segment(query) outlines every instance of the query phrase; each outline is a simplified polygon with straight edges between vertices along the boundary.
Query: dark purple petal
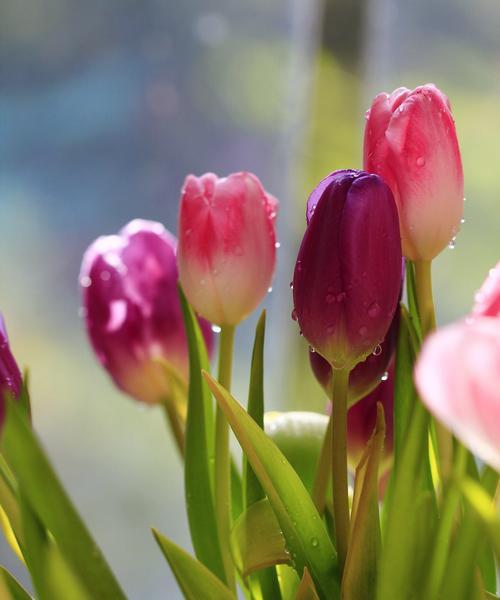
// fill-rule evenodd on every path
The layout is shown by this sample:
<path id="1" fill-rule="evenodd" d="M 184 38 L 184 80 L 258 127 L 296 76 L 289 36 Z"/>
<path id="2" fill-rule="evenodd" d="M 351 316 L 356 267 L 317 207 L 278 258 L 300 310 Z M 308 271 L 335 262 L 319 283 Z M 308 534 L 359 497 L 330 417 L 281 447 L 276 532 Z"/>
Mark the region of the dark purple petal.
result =
<path id="1" fill-rule="evenodd" d="M 5 401 L 4 394 L 9 393 L 15 398 L 18 398 L 21 392 L 22 384 L 22 376 L 16 361 L 11 351 L 7 332 L 3 316 L 0 312 L 0 425 L 2 424 L 5 413 Z"/>

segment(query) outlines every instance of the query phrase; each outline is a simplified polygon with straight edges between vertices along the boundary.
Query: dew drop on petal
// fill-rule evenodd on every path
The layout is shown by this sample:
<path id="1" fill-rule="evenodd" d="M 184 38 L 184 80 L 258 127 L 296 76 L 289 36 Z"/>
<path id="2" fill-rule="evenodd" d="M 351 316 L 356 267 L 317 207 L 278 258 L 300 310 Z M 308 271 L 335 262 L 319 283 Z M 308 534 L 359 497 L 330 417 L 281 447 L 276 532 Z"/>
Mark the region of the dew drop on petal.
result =
<path id="1" fill-rule="evenodd" d="M 290 289 L 293 289 L 294 285 L 293 287 L 293 282 L 292 280 L 289 284 Z"/>
<path id="2" fill-rule="evenodd" d="M 456 236 L 453 236 L 453 237 L 450 241 L 448 245 L 448 248 L 451 249 L 455 249 L 456 245 Z"/>
<path id="3" fill-rule="evenodd" d="M 275 244 L 275 248 L 278 249 L 279 249 L 281 245 L 280 242 L 276 242 Z"/>
<path id="4" fill-rule="evenodd" d="M 270 293 L 274 290 L 273 289 L 271 285 L 267 290 L 268 293 Z"/>
<path id="5" fill-rule="evenodd" d="M 374 318 L 378 316 L 380 314 L 381 310 L 380 305 L 376 302 L 372 302 L 368 308 L 368 313 L 369 317 Z"/>
<path id="6" fill-rule="evenodd" d="M 85 288 L 87 288 L 91 286 L 92 282 L 91 278 L 88 276 L 82 276 L 80 279 L 80 285 Z"/>
<path id="7" fill-rule="evenodd" d="M 389 376 L 388 372 L 386 370 L 381 377 L 381 381 L 387 381 Z"/>
<path id="8" fill-rule="evenodd" d="M 298 317 L 296 309 L 294 308 L 291 313 L 291 316 L 292 320 L 297 321 Z"/>
<path id="9" fill-rule="evenodd" d="M 213 332 L 217 334 L 221 332 L 221 327 L 217 325 L 213 324 L 211 327 L 212 332 Z"/>
<path id="10" fill-rule="evenodd" d="M 359 330 L 359 334 L 362 336 L 365 336 L 367 334 L 368 330 L 366 326 L 362 326 Z"/>
<path id="11" fill-rule="evenodd" d="M 382 352 L 382 346 L 379 344 L 377 344 L 374 349 L 373 351 L 373 355 L 375 356 L 379 356 Z"/>
<path id="12" fill-rule="evenodd" d="M 425 158 L 422 156 L 421 156 L 417 158 L 416 161 L 417 166 L 422 167 L 425 165 Z"/>

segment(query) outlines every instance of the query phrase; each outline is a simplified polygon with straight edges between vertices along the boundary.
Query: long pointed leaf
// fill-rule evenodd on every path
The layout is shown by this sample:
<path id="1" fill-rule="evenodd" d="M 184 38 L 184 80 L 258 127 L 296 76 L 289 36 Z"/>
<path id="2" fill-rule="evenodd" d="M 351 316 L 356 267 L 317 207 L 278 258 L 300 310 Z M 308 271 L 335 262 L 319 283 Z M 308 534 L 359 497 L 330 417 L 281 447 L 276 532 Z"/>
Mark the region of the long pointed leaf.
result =
<path id="1" fill-rule="evenodd" d="M 220 551 L 213 496 L 213 455 L 214 423 L 211 393 L 201 375 L 201 369 L 207 370 L 209 364 L 205 346 L 198 322 L 183 293 L 179 290 L 188 342 L 190 370 L 187 417 L 185 439 L 185 462 L 184 477 L 187 511 L 192 543 L 197 558 L 220 578 L 224 580 L 224 569 Z"/>
<path id="2" fill-rule="evenodd" d="M 296 593 L 295 600 L 320 600 L 318 595 L 312 579 L 307 568 L 305 568 L 303 576 L 299 586 Z"/>
<path id="3" fill-rule="evenodd" d="M 79 579 L 85 582 L 86 587 L 94 598 L 105 600 L 123 600 L 125 596 L 97 546 L 60 483 L 28 422 L 14 402 L 7 401 L 7 417 L 4 423 L 0 442 L 4 457 L 15 477 L 20 490 L 39 519 L 50 532 Z"/>
<path id="4" fill-rule="evenodd" d="M 231 591 L 204 565 L 157 531 L 153 530 L 154 536 L 162 552 L 167 560 L 182 591 L 186 600 L 237 600 Z"/>
<path id="5" fill-rule="evenodd" d="M 31 596 L 27 593 L 12 575 L 4 567 L 0 566 L 0 598 L 3 600 L 32 600 Z"/>
<path id="6" fill-rule="evenodd" d="M 207 373 L 203 373 L 205 377 L 261 484 L 275 513 L 286 540 L 294 567 L 301 576 L 307 566 L 322 598 L 339 598 L 339 586 L 336 553 L 325 527 L 305 487 L 282 453 L 232 396 L 215 380 Z"/>

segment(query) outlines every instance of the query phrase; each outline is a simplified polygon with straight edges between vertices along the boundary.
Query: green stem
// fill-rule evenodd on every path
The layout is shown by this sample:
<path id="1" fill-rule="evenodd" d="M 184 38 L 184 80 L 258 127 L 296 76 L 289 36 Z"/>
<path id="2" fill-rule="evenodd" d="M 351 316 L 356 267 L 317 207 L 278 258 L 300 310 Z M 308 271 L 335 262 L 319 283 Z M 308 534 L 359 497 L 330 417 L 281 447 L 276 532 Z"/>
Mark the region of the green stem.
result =
<path id="1" fill-rule="evenodd" d="M 422 328 L 423 339 L 436 328 L 436 322 L 432 290 L 431 261 L 415 261 L 415 276 L 417 303 L 418 310 Z M 453 450 L 452 435 L 437 419 L 435 423 L 440 469 L 442 478 L 445 483 L 451 474 L 453 459 Z"/>
<path id="2" fill-rule="evenodd" d="M 217 404 L 215 428 L 215 498 L 217 525 L 222 556 L 228 586 L 231 590 L 235 591 L 235 579 L 229 543 L 231 528 L 231 491 L 230 468 L 229 425 L 220 407 Z M 231 391 L 232 360 L 235 326 L 224 326 L 221 331 L 220 340 L 218 381 L 226 390 Z"/>
<path id="3" fill-rule="evenodd" d="M 321 450 L 317 465 L 316 470 L 312 493 L 312 499 L 320 515 L 322 515 L 325 507 L 327 490 L 330 477 L 331 466 L 332 442 L 332 417 L 330 417 L 323 441 Z"/>
<path id="4" fill-rule="evenodd" d="M 335 531 L 339 568 L 341 574 L 346 560 L 350 525 L 348 489 L 347 450 L 347 402 L 349 369 L 333 370 L 332 418 L 331 439 L 332 456 L 331 461 L 332 468 L 333 502 Z"/>

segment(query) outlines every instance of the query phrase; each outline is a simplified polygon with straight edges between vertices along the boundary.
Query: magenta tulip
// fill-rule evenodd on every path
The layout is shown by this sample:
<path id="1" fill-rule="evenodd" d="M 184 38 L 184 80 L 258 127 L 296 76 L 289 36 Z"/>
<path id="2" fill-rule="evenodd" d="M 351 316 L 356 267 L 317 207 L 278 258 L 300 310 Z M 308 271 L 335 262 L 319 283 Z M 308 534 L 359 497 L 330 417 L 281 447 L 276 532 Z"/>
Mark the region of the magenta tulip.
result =
<path id="1" fill-rule="evenodd" d="M 388 332 L 376 352 L 371 354 L 363 361 L 357 364 L 351 372 L 349 376 L 348 407 L 352 406 L 371 392 L 379 385 L 381 381 L 386 379 L 389 366 L 395 351 L 399 327 L 399 306 L 396 312 Z M 320 354 L 310 349 L 309 356 L 311 368 L 316 378 L 327 394 L 329 399 L 332 394 L 333 374 L 332 367 Z"/>
<path id="2" fill-rule="evenodd" d="M 306 339 L 334 368 L 352 368 L 373 352 L 377 353 L 393 319 L 401 286 L 401 244 L 396 206 L 391 191 L 380 177 L 360 171 L 336 171 L 323 180 L 310 196 L 307 209 L 309 222 L 298 253 L 293 280 L 294 309 L 292 315 L 297 320 Z"/>
<path id="3" fill-rule="evenodd" d="M 473 315 L 500 317 L 500 261 L 495 268 L 491 269 L 487 278 L 480 289 L 476 294 L 475 299 L 475 304 L 473 308 Z"/>
<path id="4" fill-rule="evenodd" d="M 179 221 L 179 242 L 178 261 L 181 284 L 189 301 L 202 316 L 219 325 L 236 325 L 253 311 L 264 297 L 270 287 L 275 268 L 276 256 L 275 220 L 278 204 L 277 200 L 267 193 L 255 175 L 243 172 L 220 178 L 210 172 L 198 178 L 190 174 L 186 179 L 182 192 Z"/>
<path id="5" fill-rule="evenodd" d="M 13 398 L 18 398 L 21 392 L 22 384 L 22 377 L 18 366 L 10 348 L 8 336 L 2 313 L 0 313 L 0 425 L 2 424 L 5 414 L 5 394 L 10 394 Z"/>
<path id="6" fill-rule="evenodd" d="M 415 370 L 415 380 L 422 399 L 430 411 L 464 443 L 473 453 L 500 472 L 500 321 L 497 317 L 477 316 L 445 327 L 432 334 L 425 342 Z"/>
<path id="7" fill-rule="evenodd" d="M 89 247 L 84 256 L 80 276 L 86 325 L 90 340 L 98 358 L 119 388 L 137 400 L 150 404 L 163 402 L 170 398 L 172 391 L 172 382 L 161 362 L 166 363 L 176 371 L 181 380 L 187 380 L 189 366 L 186 339 L 177 287 L 176 240 L 160 223 L 135 219 L 122 229 L 118 235 L 100 237 Z M 205 321 L 199 320 L 207 345 L 211 350 L 213 340 L 210 325 Z"/>
<path id="8" fill-rule="evenodd" d="M 382 93 L 375 97 L 367 114 L 364 145 L 364 168 L 383 177 L 392 190 L 398 207 L 402 240 L 403 254 L 410 260 L 431 260 L 445 248 L 458 232 L 463 210 L 463 172 L 458 142 L 449 103 L 445 95 L 431 83 L 412 90 L 399 88 L 390 94 Z"/>

